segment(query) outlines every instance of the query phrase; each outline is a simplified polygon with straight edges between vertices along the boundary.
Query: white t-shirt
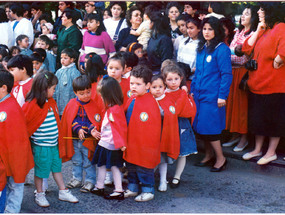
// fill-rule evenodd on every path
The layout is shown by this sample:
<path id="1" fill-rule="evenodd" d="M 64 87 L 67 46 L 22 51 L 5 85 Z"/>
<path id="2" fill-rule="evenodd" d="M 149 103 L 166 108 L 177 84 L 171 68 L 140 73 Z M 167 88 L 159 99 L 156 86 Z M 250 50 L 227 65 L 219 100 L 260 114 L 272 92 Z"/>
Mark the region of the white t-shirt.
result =
<path id="1" fill-rule="evenodd" d="M 0 44 L 3 44 L 8 46 L 8 48 L 9 48 L 14 45 L 14 35 L 11 25 L 7 22 L 2 22 L 4 23 L 0 23 L 1 34 L 0 39 Z"/>
<path id="2" fill-rule="evenodd" d="M 22 18 L 16 26 L 14 30 L 14 43 L 16 46 L 16 39 L 19 35 L 23 34 L 29 37 L 29 49 L 33 43 L 34 39 L 34 34 L 32 22 L 25 18 Z M 12 22 L 12 28 L 15 22 Z"/>
<path id="3" fill-rule="evenodd" d="M 115 20 L 117 21 L 112 20 L 112 18 L 108 18 L 103 21 L 107 32 L 112 40 L 113 40 L 113 38 L 115 34 L 118 24 L 120 20 Z M 118 34 L 119 36 L 119 32 L 123 29 L 128 27 L 126 21 L 126 19 L 123 20 L 125 21 L 123 21 L 119 30 Z"/>

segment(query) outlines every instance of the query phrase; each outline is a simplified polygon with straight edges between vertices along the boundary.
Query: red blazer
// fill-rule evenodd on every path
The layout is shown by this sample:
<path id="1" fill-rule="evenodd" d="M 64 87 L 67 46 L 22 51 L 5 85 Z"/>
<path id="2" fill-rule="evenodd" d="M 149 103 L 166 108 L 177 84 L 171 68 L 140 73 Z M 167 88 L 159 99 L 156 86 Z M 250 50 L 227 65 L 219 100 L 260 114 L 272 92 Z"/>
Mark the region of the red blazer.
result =
<path id="1" fill-rule="evenodd" d="M 5 172 L 4 175 L 13 177 L 16 183 L 24 183 L 26 176 L 29 172 L 34 166 L 34 162 L 32 153 L 31 146 L 28 135 L 24 114 L 21 108 L 14 97 L 12 96 L 0 103 L 0 129 L 1 133 L 0 138 L 0 156 L 5 168 Z M 1 168 L 3 172 L 3 165 Z"/>
<path id="2" fill-rule="evenodd" d="M 81 104 L 74 98 L 75 99 L 71 99 L 65 108 L 62 117 L 61 122 L 63 130 L 63 137 L 72 137 L 72 123 L 78 112 L 79 107 Z M 100 130 L 101 126 L 102 117 L 101 112 L 98 108 L 98 107 L 92 99 L 88 104 L 83 105 L 84 109 L 85 110 L 88 117 L 88 118 L 91 122 L 97 129 L 98 130 Z M 65 154 L 65 161 L 70 160 L 74 154 L 73 142 L 72 139 L 63 139 L 63 144 L 62 153 Z M 89 149 L 89 153 L 88 156 L 90 160 L 92 159 L 97 143 L 98 142 L 94 139 L 95 140 L 84 140 L 83 145 Z"/>
<path id="3" fill-rule="evenodd" d="M 128 107 L 135 97 L 135 101 L 132 113 L 128 127 L 128 134 L 127 145 L 123 158 L 128 162 L 140 166 L 151 169 L 155 168 L 160 162 L 160 147 L 161 125 L 161 118 L 160 111 L 158 105 L 156 101 L 150 93 L 147 93 L 142 96 L 137 97 L 133 96 L 126 102 Z"/>
<path id="4" fill-rule="evenodd" d="M 122 78 L 120 84 L 123 94 L 124 98 L 123 106 L 125 107 L 125 104 L 126 106 L 128 100 L 131 96 L 130 85 L 130 80 L 128 79 Z"/>

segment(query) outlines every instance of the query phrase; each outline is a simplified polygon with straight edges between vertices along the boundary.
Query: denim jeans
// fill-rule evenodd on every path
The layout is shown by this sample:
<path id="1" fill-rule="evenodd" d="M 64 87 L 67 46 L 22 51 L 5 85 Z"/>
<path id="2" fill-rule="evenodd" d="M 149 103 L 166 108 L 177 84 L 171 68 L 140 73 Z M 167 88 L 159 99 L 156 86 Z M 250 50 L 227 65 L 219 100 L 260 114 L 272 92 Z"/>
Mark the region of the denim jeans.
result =
<path id="1" fill-rule="evenodd" d="M 78 179 L 76 180 L 82 181 L 83 175 L 83 170 L 85 170 L 86 174 L 85 178 L 85 182 L 90 182 L 93 184 L 95 184 L 96 180 L 96 172 L 95 168 L 91 163 L 91 162 L 88 158 L 88 147 L 87 149 L 84 145 L 83 147 L 83 141 L 79 140 L 73 140 L 73 144 L 75 153 L 72 158 L 73 168 L 72 174 L 73 172 L 73 178 Z"/>
<path id="2" fill-rule="evenodd" d="M 146 168 L 136 165 L 129 163 L 127 163 L 128 177 L 129 184 L 128 185 L 128 189 L 134 192 L 139 192 L 139 183 L 141 183 L 141 188 L 142 192 L 147 193 L 154 193 L 154 186 L 155 182 L 154 175 L 154 169 L 150 169 Z"/>
<path id="3" fill-rule="evenodd" d="M 5 208 L 6 194 L 6 187 L 1 191 L 0 202 L 0 213 L 3 213 Z"/>
<path id="4" fill-rule="evenodd" d="M 6 207 L 4 213 L 19 213 L 21 209 L 21 206 L 23 198 L 24 187 L 24 183 L 15 183 L 13 177 L 11 176 L 7 178 L 7 184 L 6 189 L 7 187 L 6 198 Z"/>

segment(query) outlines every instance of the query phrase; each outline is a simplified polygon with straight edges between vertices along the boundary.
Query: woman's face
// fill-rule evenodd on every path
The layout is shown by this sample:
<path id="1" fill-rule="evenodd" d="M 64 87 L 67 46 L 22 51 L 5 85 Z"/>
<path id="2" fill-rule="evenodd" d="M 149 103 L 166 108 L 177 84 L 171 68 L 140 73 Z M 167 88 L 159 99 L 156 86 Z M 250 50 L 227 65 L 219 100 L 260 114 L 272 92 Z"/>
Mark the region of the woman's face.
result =
<path id="1" fill-rule="evenodd" d="M 263 8 L 260 8 L 257 13 L 258 13 L 259 21 L 261 22 L 265 22 L 265 10 L 264 12 Z"/>
<path id="2" fill-rule="evenodd" d="M 130 18 L 130 23 L 133 25 L 140 25 L 142 21 L 142 19 L 141 12 L 138 10 L 134 10 L 132 13 L 131 20 Z"/>
<path id="3" fill-rule="evenodd" d="M 187 24 L 187 31 L 188 35 L 191 39 L 196 40 L 198 37 L 200 30 L 194 23 L 190 22 L 188 23 Z"/>
<path id="4" fill-rule="evenodd" d="M 171 7 L 169 10 L 168 16 L 171 21 L 175 21 L 176 19 L 180 14 L 180 13 L 177 7 Z"/>
<path id="5" fill-rule="evenodd" d="M 243 12 L 241 18 L 241 25 L 245 26 L 244 27 L 252 25 L 251 24 L 251 10 L 248 8 L 246 8 Z"/>
<path id="6" fill-rule="evenodd" d="M 117 4 L 115 4 L 111 9 L 112 17 L 115 18 L 119 18 L 120 16 L 123 12 L 122 8 Z"/>
<path id="7" fill-rule="evenodd" d="M 203 27 L 202 34 L 203 32 L 203 37 L 204 37 L 206 41 L 210 41 L 211 40 L 215 37 L 215 33 L 213 28 L 211 27 L 209 23 L 205 23 Z"/>
<path id="8" fill-rule="evenodd" d="M 66 13 L 64 13 L 61 19 L 62 19 L 62 25 L 64 26 L 68 26 L 68 25 L 72 24 L 72 18 L 68 19 L 65 14 Z"/>

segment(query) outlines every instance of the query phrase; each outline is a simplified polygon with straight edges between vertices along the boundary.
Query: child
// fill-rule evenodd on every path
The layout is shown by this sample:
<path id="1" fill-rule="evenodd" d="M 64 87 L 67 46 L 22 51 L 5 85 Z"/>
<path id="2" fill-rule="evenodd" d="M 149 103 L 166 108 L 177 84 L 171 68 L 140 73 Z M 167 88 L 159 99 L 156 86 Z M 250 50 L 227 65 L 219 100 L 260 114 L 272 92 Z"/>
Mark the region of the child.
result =
<path id="1" fill-rule="evenodd" d="M 45 69 L 47 69 L 49 67 L 49 63 L 46 57 L 47 55 L 45 50 L 41 48 L 35 48 L 33 52 L 36 53 L 38 53 L 42 58 Z"/>
<path id="2" fill-rule="evenodd" d="M 106 176 L 106 168 L 111 169 L 112 173 L 114 179 L 115 189 L 112 193 L 104 196 L 105 199 L 112 200 L 112 199 L 123 200 L 124 198 L 120 168 L 123 166 L 123 152 L 126 148 L 127 136 L 127 124 L 123 107 L 123 96 L 121 88 L 118 82 L 113 78 L 105 75 L 101 81 L 98 86 L 98 90 L 101 95 L 105 105 L 106 111 L 102 122 L 101 133 L 98 132 L 100 136 L 100 140 L 97 146 L 93 159 L 92 164 L 97 164 L 98 168 L 98 178 L 95 187 L 91 192 L 98 195 L 104 195 L 104 180 Z"/>
<path id="3" fill-rule="evenodd" d="M 29 56 L 30 55 L 33 53 L 32 50 L 29 49 L 29 37 L 26 35 L 22 35 L 24 34 L 20 35 L 16 38 L 16 43 L 18 47 L 19 47 L 21 51 L 20 50 L 20 54 L 27 55 Z"/>
<path id="4" fill-rule="evenodd" d="M 1 45 L 0 43 L 0 64 L 4 58 L 4 57 L 9 56 L 10 52 L 9 54 L 9 50 L 7 46 L 5 45 Z"/>
<path id="5" fill-rule="evenodd" d="M 69 153 L 67 155 L 67 159 L 72 159 L 73 167 L 73 177 L 67 185 L 68 188 L 74 188 L 82 186 L 80 191 L 85 193 L 90 191 L 93 189 L 96 179 L 96 172 L 89 159 L 91 159 L 95 151 L 96 143 L 91 139 L 93 130 L 100 129 L 101 123 L 101 113 L 96 104 L 91 98 L 91 81 L 85 74 L 74 79 L 72 85 L 76 98 L 70 100 L 63 113 L 62 119 L 63 133 L 64 137 L 69 137 L 72 139 L 64 139 L 64 143 L 65 147 Z M 86 172 L 85 183 L 83 183 L 83 170 Z"/>
<path id="6" fill-rule="evenodd" d="M 70 100 L 70 99 L 75 98 L 75 95 L 72 86 L 72 82 L 76 77 L 80 76 L 80 72 L 78 71 L 74 62 L 76 58 L 76 53 L 73 49 L 69 48 L 65 48 L 61 53 L 61 62 L 62 66 L 58 71 L 57 69 L 56 75 L 59 81 L 59 83 L 56 88 L 55 92 L 54 97 L 57 103 L 59 111 L 59 115 L 62 116 L 65 107 Z"/>
<path id="7" fill-rule="evenodd" d="M 42 26 L 42 34 L 39 36 L 44 35 L 46 35 L 49 39 L 54 40 L 56 39 L 56 35 L 54 34 L 52 34 L 53 29 L 53 25 L 51 23 L 47 22 L 48 23 L 44 23 Z"/>
<path id="8" fill-rule="evenodd" d="M 12 93 L 21 107 L 22 107 L 25 102 L 25 98 L 27 94 L 30 90 L 32 85 L 33 79 L 32 80 L 33 72 L 33 65 L 32 61 L 28 56 L 20 54 L 10 59 L 7 65 L 7 67 L 14 77 L 14 82 L 15 82 L 14 86 L 12 90 Z"/>
<path id="9" fill-rule="evenodd" d="M 46 71 L 47 71 L 44 64 L 43 65 L 43 60 L 41 56 L 37 53 L 33 53 L 30 57 L 32 61 L 33 65 L 33 79 L 39 72 Z"/>
<path id="10" fill-rule="evenodd" d="M 165 93 L 169 95 L 171 99 L 176 103 L 177 114 L 181 117 L 178 118 L 179 125 L 180 143 L 180 152 L 179 157 L 177 160 L 177 164 L 175 174 L 170 184 L 172 188 L 177 188 L 180 183 L 180 178 L 186 164 L 186 156 L 197 152 L 195 137 L 193 132 L 189 120 L 186 118 L 194 117 L 196 112 L 196 107 L 194 102 L 191 96 L 188 97 L 187 93 L 183 90 L 180 87 L 181 82 L 184 77 L 183 72 L 178 66 L 174 65 L 171 65 L 164 67 L 162 72 L 164 81 L 167 87 Z"/>
<path id="11" fill-rule="evenodd" d="M 13 57 L 20 54 L 21 51 L 19 47 L 17 46 L 12 46 L 9 50 L 10 52 Z"/>
<path id="12" fill-rule="evenodd" d="M 1 198 L 4 198 L 6 192 L 2 190 L 6 184 L 5 182 L 7 178 L 7 196 L 5 213 L 18 213 L 20 212 L 24 189 L 24 184 L 26 176 L 33 167 L 34 165 L 33 158 L 24 115 L 22 110 L 14 97 L 10 94 L 14 83 L 14 79 L 12 74 L 5 70 L 0 70 L 0 129 L 1 133 L 0 138 L 0 171 L 1 175 L 0 186 L 0 190 L 2 194 Z"/>
<path id="13" fill-rule="evenodd" d="M 78 199 L 72 195 L 70 191 L 65 187 L 61 171 L 62 163 L 61 157 L 63 157 L 63 154 L 59 152 L 62 147 L 62 136 L 59 116 L 57 106 L 55 101 L 52 97 L 58 80 L 54 74 L 49 72 L 43 72 L 36 75 L 31 90 L 27 95 L 26 102 L 23 107 L 26 118 L 26 122 L 33 150 L 35 166 L 35 173 L 34 180 L 36 189 L 35 198 L 36 203 L 41 207 L 47 207 L 50 205 L 45 196 L 45 193 L 42 189 L 43 178 L 48 178 L 51 171 L 53 175 L 53 177 L 57 184 L 59 189 L 59 200 L 66 201 L 73 203 L 77 203 Z"/>
<path id="14" fill-rule="evenodd" d="M 160 110 L 162 118 L 162 124 L 161 144 L 160 148 L 161 154 L 161 161 L 159 165 L 160 179 L 160 184 L 158 188 L 159 191 L 163 192 L 167 190 L 167 178 L 166 180 L 167 172 L 167 164 L 171 164 L 178 158 L 180 146 L 179 133 L 178 119 L 177 110 L 175 103 L 170 98 L 169 94 L 164 94 L 165 86 L 163 81 L 163 77 L 159 75 L 152 77 L 150 91 L 158 103 Z"/>
<path id="15" fill-rule="evenodd" d="M 124 70 L 122 78 L 125 78 L 129 80 L 130 78 L 130 73 L 133 68 L 138 64 L 138 60 L 139 60 L 137 56 L 137 55 L 133 54 L 135 53 L 129 52 L 123 52 L 121 53 L 123 58 L 124 58 L 126 63 L 125 70 Z"/>
<path id="16" fill-rule="evenodd" d="M 150 83 L 152 76 L 152 71 L 148 68 L 142 65 L 138 65 L 132 70 L 130 80 L 130 86 L 133 96 L 129 99 L 126 107 L 127 111 L 126 115 L 128 126 L 128 136 L 126 150 L 124 153 L 124 158 L 127 163 L 128 177 L 129 185 L 123 197 L 137 196 L 134 201 L 148 201 L 154 199 L 154 169 L 160 162 L 160 147 L 161 125 L 161 118 L 159 109 L 156 101 L 150 93 L 147 93 L 150 87 Z M 138 195 L 139 187 L 141 183 L 142 194 Z"/>
<path id="17" fill-rule="evenodd" d="M 3 67 L 5 70 L 9 71 L 7 67 L 8 61 L 13 57 L 9 55 L 5 57 L 4 57 L 1 63 Z"/>
<path id="18" fill-rule="evenodd" d="M 137 56 L 139 60 L 138 64 L 142 64 L 147 65 L 147 59 L 144 55 L 143 50 L 143 45 L 142 45 L 139 43 L 135 42 L 130 44 L 127 46 L 127 51 L 133 53 Z"/>

